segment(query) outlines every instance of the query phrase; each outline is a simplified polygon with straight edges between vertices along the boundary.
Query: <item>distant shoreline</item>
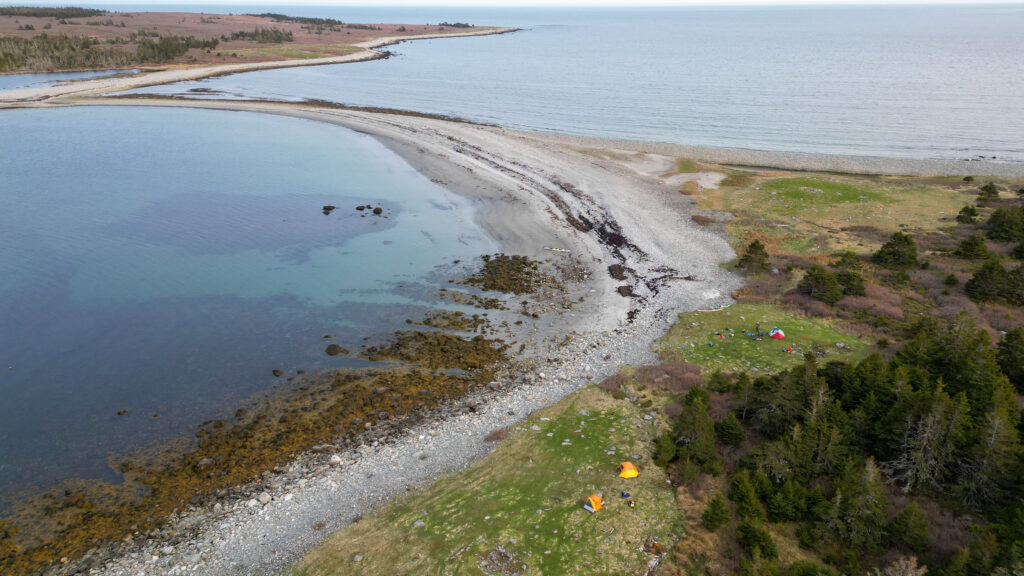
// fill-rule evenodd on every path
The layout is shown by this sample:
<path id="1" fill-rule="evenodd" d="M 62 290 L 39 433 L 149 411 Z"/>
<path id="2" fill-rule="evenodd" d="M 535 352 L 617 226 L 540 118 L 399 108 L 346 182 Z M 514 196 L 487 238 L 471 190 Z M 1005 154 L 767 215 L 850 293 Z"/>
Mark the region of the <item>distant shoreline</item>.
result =
<path id="1" fill-rule="evenodd" d="M 388 57 L 389 53 L 377 51 L 377 49 L 412 40 L 494 35 L 516 32 L 517 28 L 482 28 L 467 32 L 383 37 L 351 45 L 360 50 L 354 53 L 331 57 L 289 60 L 277 60 L 179 68 L 160 66 L 158 70 L 127 77 L 87 79 L 58 85 L 0 92 L 0 108 L 30 104 L 68 97 L 88 96 L 135 89 L 145 87 L 255 71 L 304 66 L 318 66 L 375 60 Z M 72 72 L 70 70 L 59 70 L 50 73 Z M 25 71 L 24 73 L 42 73 L 38 71 Z M 104 69 L 92 69 L 99 72 Z"/>

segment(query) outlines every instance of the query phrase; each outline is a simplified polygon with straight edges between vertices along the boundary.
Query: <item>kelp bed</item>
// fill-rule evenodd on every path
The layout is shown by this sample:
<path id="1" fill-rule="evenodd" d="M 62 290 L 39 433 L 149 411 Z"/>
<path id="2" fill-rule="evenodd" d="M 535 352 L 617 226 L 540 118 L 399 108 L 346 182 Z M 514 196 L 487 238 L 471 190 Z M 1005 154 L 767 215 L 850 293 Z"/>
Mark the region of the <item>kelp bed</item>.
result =
<path id="1" fill-rule="evenodd" d="M 332 371 L 310 376 L 299 374 L 287 389 L 252 401 L 236 411 L 233 418 L 205 422 L 195 431 L 194 438 L 178 439 L 153 450 L 114 459 L 110 464 L 125 480 L 119 485 L 97 480 L 71 480 L 55 489 L 12 501 L 12 512 L 0 520 L 0 574 L 33 574 L 67 561 L 70 570 L 77 559 L 129 534 L 147 534 L 162 526 L 169 515 L 216 499 L 223 491 L 245 484 L 265 471 L 282 468 L 297 456 L 320 444 L 352 445 L 421 421 L 457 398 L 493 380 L 497 371 L 509 361 L 506 342 L 483 336 L 489 324 L 486 318 L 444 310 L 428 312 L 422 320 L 408 322 L 428 329 L 400 331 L 387 343 L 364 350 L 362 357 L 384 364 L 365 369 Z M 539 285 L 552 286 L 555 280 L 539 272 L 539 264 L 525 257 L 485 256 L 482 269 L 462 282 L 517 295 L 533 292 Z M 481 303 L 494 300 L 471 293 L 466 300 Z M 482 332 L 471 337 L 445 331 Z"/>

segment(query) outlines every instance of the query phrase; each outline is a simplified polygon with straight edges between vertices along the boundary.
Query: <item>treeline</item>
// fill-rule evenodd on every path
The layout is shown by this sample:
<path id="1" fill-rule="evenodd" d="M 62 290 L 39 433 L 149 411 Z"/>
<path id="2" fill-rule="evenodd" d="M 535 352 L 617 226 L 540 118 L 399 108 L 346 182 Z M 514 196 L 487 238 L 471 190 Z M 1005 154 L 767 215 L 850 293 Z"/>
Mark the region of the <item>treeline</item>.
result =
<path id="1" fill-rule="evenodd" d="M 82 36 L 52 35 L 42 34 L 29 39 L 8 37 L 0 39 L 0 71 L 31 70 L 53 70 L 83 68 L 115 68 L 150 63 L 165 63 L 183 55 L 191 48 L 212 49 L 218 45 L 218 40 L 203 40 L 192 37 L 171 36 L 139 39 L 135 51 L 100 46 L 100 40 Z"/>
<path id="2" fill-rule="evenodd" d="M 670 432 L 656 439 L 655 461 L 686 478 L 700 470 L 717 475 L 723 473 L 722 449 L 742 444 L 748 435 L 764 440 L 742 457 L 728 484 L 729 507 L 720 495 L 710 502 L 703 524 L 712 531 L 735 519 L 735 540 L 745 552 L 742 574 L 775 574 L 778 548 L 766 526 L 771 523 L 791 523 L 802 548 L 814 551 L 843 574 L 862 574 L 865 559 L 883 556 L 889 551 L 926 558 L 931 573 L 947 576 L 1019 575 L 1024 568 L 1024 446 L 1020 441 L 1021 413 L 1013 389 L 1024 390 L 1024 330 L 1016 328 L 993 349 L 987 333 L 962 313 L 949 322 L 925 317 L 911 328 L 905 345 L 888 362 L 876 353 L 857 363 L 833 361 L 821 366 L 813 354 L 808 354 L 803 365 L 782 373 L 750 379 L 745 373 L 731 379 L 715 374 L 707 383 L 712 390 L 730 392 L 735 401 L 727 418 L 714 423 L 709 415 L 709 393 L 700 387 L 691 388 Z M 892 483 L 906 494 L 931 497 L 953 509 L 989 519 L 971 529 L 970 543 L 947 559 L 930 555 L 929 541 L 942 540 L 941 535 L 930 535 L 927 517 L 914 503 L 892 514 L 883 484 Z M 785 573 L 829 574 L 824 571 L 790 572 Z"/>
<path id="3" fill-rule="evenodd" d="M 442 22 L 437 26 L 441 27 L 464 28 L 468 28 L 473 27 L 473 25 L 466 23 L 461 22 L 451 23 L 446 22 Z"/>
<path id="4" fill-rule="evenodd" d="M 139 41 L 136 49 L 135 55 L 139 62 L 153 62 L 157 63 L 168 62 L 185 54 L 190 48 L 209 49 L 216 48 L 219 43 L 218 39 L 206 40 L 196 39 L 195 37 L 163 36 L 156 40 L 145 38 Z"/>
<path id="5" fill-rule="evenodd" d="M 251 16 L 273 19 L 274 21 L 284 23 L 297 23 L 312 26 L 324 27 L 333 29 L 346 25 L 342 21 L 331 18 L 323 18 L 295 17 L 277 13 L 264 13 L 260 14 L 248 14 Z"/>
<path id="6" fill-rule="evenodd" d="M 252 32 L 244 31 L 235 32 L 229 35 L 222 35 L 221 39 L 225 41 L 238 40 L 246 40 L 261 43 L 276 43 L 291 42 L 294 40 L 292 32 L 282 30 L 275 28 L 266 28 L 256 27 Z"/>
<path id="7" fill-rule="evenodd" d="M 127 66 L 137 62 L 134 54 L 115 48 L 100 47 L 98 40 L 82 36 L 50 35 L 42 34 L 29 39 L 10 37 L 0 38 L 0 71 L 31 70 L 53 70 L 79 68 L 111 68 Z"/>
<path id="8" fill-rule="evenodd" d="M 54 8 L 44 7 L 15 7 L 0 7 L 0 16 L 31 17 L 58 18 L 82 18 L 102 15 L 108 13 L 104 10 L 91 9 L 76 7 L 58 7 Z"/>

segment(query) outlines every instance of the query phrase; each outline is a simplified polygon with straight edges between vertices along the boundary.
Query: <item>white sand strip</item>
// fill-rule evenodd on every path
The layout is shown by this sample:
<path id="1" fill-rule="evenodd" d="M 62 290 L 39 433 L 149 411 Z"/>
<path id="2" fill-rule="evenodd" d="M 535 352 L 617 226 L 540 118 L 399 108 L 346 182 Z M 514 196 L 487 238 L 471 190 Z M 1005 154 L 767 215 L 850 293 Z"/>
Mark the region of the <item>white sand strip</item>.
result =
<path id="1" fill-rule="evenodd" d="M 135 76 L 77 81 L 51 86 L 8 91 L 0 91 L 0 108 L 11 105 L 42 102 L 51 99 L 70 96 L 82 96 L 123 91 L 145 87 L 253 71 L 303 66 L 313 66 L 357 62 L 385 57 L 384 53 L 375 49 L 410 40 L 490 35 L 514 32 L 513 28 L 489 28 L 474 31 L 386 37 L 355 44 L 360 50 L 351 54 L 323 58 L 229 64 L 186 68 L 175 68 L 140 74 Z"/>

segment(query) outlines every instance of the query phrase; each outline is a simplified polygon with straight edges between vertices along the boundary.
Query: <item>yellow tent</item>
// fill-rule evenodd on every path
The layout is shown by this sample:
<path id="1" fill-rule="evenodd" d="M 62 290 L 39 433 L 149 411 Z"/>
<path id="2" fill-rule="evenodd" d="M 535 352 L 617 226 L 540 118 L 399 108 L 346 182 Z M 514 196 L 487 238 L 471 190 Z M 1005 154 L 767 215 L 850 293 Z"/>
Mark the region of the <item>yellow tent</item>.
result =
<path id="1" fill-rule="evenodd" d="M 622 462 L 618 468 L 619 477 L 624 478 L 634 478 L 638 476 L 638 469 L 632 463 L 628 462 Z"/>
<path id="2" fill-rule="evenodd" d="M 584 509 L 591 513 L 593 513 L 601 509 L 603 505 L 603 497 L 599 494 L 592 494 L 585 502 Z"/>

